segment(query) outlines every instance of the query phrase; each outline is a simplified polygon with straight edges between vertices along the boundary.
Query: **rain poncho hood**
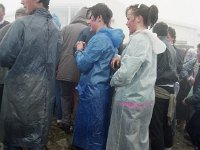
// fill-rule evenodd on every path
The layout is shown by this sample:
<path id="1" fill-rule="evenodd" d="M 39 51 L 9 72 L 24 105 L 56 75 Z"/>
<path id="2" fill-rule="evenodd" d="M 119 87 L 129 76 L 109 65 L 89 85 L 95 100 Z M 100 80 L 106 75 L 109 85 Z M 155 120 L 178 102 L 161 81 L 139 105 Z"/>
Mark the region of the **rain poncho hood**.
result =
<path id="1" fill-rule="evenodd" d="M 150 30 L 146 29 L 144 30 L 135 32 L 134 34 L 137 34 L 139 32 L 143 33 L 147 35 L 148 35 L 148 36 L 150 39 L 153 47 L 153 51 L 155 54 L 159 54 L 164 52 L 166 50 L 166 46 L 158 37 L 156 33 L 152 33 Z"/>
<path id="2" fill-rule="evenodd" d="M 111 40 L 115 48 L 119 48 L 122 43 L 123 39 L 124 39 L 124 35 L 122 30 L 121 29 L 117 29 L 105 28 L 101 28 L 99 32 L 105 33 Z"/>

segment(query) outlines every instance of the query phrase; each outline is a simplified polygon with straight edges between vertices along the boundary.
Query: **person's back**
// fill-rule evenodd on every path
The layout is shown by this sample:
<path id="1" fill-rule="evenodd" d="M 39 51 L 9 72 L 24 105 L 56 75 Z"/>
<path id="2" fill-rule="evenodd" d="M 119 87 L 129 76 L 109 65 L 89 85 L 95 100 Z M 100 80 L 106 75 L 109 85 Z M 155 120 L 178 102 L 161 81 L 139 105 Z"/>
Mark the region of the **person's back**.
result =
<path id="1" fill-rule="evenodd" d="M 4 68 L 0 67 L 0 89 L 1 87 L 0 92 L 0 111 L 1 109 L 1 102 L 3 91 L 4 82 L 4 78 L 5 78 L 7 74 L 8 68 Z M 12 24 L 12 23 L 6 25 L 0 29 L 0 41 L 2 40 L 6 33 L 9 29 Z M 25 11 L 25 8 L 20 8 L 16 10 L 15 15 L 15 19 L 19 18 L 23 16 L 27 15 Z"/>
<path id="2" fill-rule="evenodd" d="M 158 37 L 165 43 L 166 47 L 166 52 L 162 53 L 157 56 L 157 77 L 155 87 L 155 103 L 153 113 L 151 120 L 150 127 L 151 149 L 155 150 L 159 150 L 167 148 L 170 150 L 173 144 L 172 125 L 172 121 L 174 117 L 175 105 L 174 85 L 177 81 L 178 79 L 177 75 L 176 60 L 176 52 L 174 48 L 169 42 L 167 38 L 167 34 L 168 26 L 167 24 L 163 22 L 158 22 L 153 28 L 153 32 L 157 33 Z"/>
<path id="3" fill-rule="evenodd" d="M 63 43 L 62 50 L 58 67 L 57 72 L 57 80 L 66 81 L 68 81 L 78 83 L 80 74 L 78 69 L 77 68 L 73 54 L 74 51 L 73 50 L 74 46 L 76 43 L 79 35 L 84 28 L 87 27 L 87 20 L 86 16 L 88 8 L 84 7 L 76 14 L 76 15 L 70 24 L 62 28 L 61 33 L 62 31 L 63 39 Z"/>
<path id="4" fill-rule="evenodd" d="M 5 82 L 4 92 L 2 106 L 0 126 L 1 124 L 1 137 L 3 133 L 3 141 L 6 147 L 10 148 L 15 147 L 21 147 L 25 146 L 29 148 L 35 148 L 42 149 L 42 146 L 47 143 L 47 136 L 50 125 L 52 111 L 54 98 L 55 70 L 57 65 L 59 50 L 61 47 L 61 36 L 59 31 L 55 26 L 52 20 L 52 17 L 47 9 L 49 2 L 48 0 L 43 0 L 39 2 L 31 2 L 30 7 L 26 7 L 27 11 L 30 15 L 24 17 L 16 20 L 12 25 L 0 44 L 0 66 L 10 68 L 7 76 Z M 27 6 L 30 2 L 23 2 L 23 5 Z"/>
<path id="5" fill-rule="evenodd" d="M 78 97 L 76 91 L 75 92 L 75 87 L 79 81 L 80 75 L 79 69 L 77 68 L 74 56 L 74 47 L 77 41 L 79 35 L 82 31 L 83 29 L 87 27 L 87 14 L 88 8 L 86 7 L 82 7 L 74 17 L 69 25 L 64 26 L 61 31 L 63 38 L 63 42 L 62 49 L 58 66 L 57 71 L 56 80 L 60 81 L 61 93 L 61 98 L 62 118 L 62 127 L 66 133 L 67 135 L 67 140 L 66 147 L 69 147 L 71 143 L 69 141 L 69 134 L 71 126 L 73 126 L 74 116 L 76 111 L 77 97 Z"/>
<path id="6" fill-rule="evenodd" d="M 167 47 L 165 52 L 158 55 L 157 58 L 157 76 L 156 85 L 163 85 L 170 84 L 172 85 L 178 80 L 176 66 L 176 52 L 173 46 L 168 41 L 166 36 L 157 36 L 163 41 Z"/>

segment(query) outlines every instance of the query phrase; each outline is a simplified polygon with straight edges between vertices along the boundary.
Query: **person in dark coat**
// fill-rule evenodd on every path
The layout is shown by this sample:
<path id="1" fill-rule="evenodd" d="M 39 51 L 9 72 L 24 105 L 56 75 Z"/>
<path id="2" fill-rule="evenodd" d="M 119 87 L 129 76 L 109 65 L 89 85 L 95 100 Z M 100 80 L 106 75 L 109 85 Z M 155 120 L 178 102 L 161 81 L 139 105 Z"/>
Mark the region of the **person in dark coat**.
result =
<path id="1" fill-rule="evenodd" d="M 156 92 L 155 93 L 156 97 L 155 99 L 155 103 L 151 120 L 150 127 L 151 149 L 154 150 L 162 150 L 166 148 L 166 149 L 171 150 L 173 145 L 172 123 L 173 117 L 174 119 L 175 103 L 176 103 L 175 98 L 174 89 L 174 85 L 178 80 L 176 64 L 176 52 L 173 46 L 172 46 L 167 38 L 168 25 L 167 24 L 163 22 L 158 22 L 153 28 L 153 32 L 157 34 L 161 41 L 163 41 L 167 47 L 165 52 L 158 55 L 157 58 L 157 77 L 155 85 Z"/>
<path id="2" fill-rule="evenodd" d="M 3 67 L 8 67 L 9 71 L 5 79 L 4 84 L 3 98 L 0 116 L 0 141 L 4 143 L 4 149 L 7 150 L 26 147 L 35 150 L 42 150 L 44 145 L 47 143 L 47 136 L 51 121 L 54 100 L 55 98 L 55 73 L 62 41 L 61 34 L 54 24 L 51 14 L 48 10 L 49 0 L 42 0 L 38 1 L 28 0 L 22 0 L 21 2 L 29 15 L 28 15 L 16 20 L 12 25 L 4 37 L 0 44 L 0 65 Z"/>
<path id="3" fill-rule="evenodd" d="M 200 117 L 200 69 L 199 69 L 197 74 L 195 78 L 195 81 L 193 87 L 193 95 L 188 97 L 183 100 L 183 104 L 186 105 L 192 105 L 195 110 L 195 111 L 191 118 L 186 125 L 186 130 L 191 138 L 192 144 L 194 145 L 195 149 L 196 150 L 200 150 Z M 199 64 L 200 62 L 200 44 L 198 44 L 197 47 L 197 57 Z"/>

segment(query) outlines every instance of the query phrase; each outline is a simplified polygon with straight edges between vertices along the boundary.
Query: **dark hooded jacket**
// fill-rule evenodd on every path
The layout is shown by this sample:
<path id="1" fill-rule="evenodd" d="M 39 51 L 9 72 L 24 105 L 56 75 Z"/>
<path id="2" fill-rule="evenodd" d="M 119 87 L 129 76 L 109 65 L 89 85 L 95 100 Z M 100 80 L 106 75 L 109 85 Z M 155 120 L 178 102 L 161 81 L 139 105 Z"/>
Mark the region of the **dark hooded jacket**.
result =
<path id="1" fill-rule="evenodd" d="M 58 59 L 59 51 L 61 47 L 61 37 L 60 33 L 53 23 L 51 14 L 43 7 L 32 12 L 32 14 L 16 20 L 12 25 L 0 44 L 0 66 L 10 68 L 9 72 L 5 79 L 2 105 L 2 109 L 0 113 L 0 129 L 1 141 L 8 143 L 8 145 L 24 147 L 31 147 L 35 145 L 44 145 L 47 141 L 47 135 L 50 124 L 55 92 L 54 88 L 55 78 L 55 71 Z"/>
<path id="2" fill-rule="evenodd" d="M 178 81 L 177 67 L 176 64 L 176 51 L 173 46 L 169 43 L 166 36 L 159 36 L 159 39 L 163 42 L 165 43 L 166 47 L 167 47 L 165 52 L 162 53 L 157 56 L 157 74 L 156 85 L 165 85 L 169 84 L 173 85 L 176 81 Z"/>

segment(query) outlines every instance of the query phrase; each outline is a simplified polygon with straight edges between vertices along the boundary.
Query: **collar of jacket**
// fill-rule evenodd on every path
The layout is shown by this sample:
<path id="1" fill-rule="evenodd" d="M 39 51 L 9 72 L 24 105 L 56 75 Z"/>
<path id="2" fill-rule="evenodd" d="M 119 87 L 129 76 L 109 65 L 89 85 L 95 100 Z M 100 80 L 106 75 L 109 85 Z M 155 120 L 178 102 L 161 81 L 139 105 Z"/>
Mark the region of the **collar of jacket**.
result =
<path id="1" fill-rule="evenodd" d="M 33 14 L 46 17 L 47 18 L 52 18 L 52 16 L 49 11 L 45 8 L 38 8 L 34 10 L 29 14 L 32 15 Z"/>

